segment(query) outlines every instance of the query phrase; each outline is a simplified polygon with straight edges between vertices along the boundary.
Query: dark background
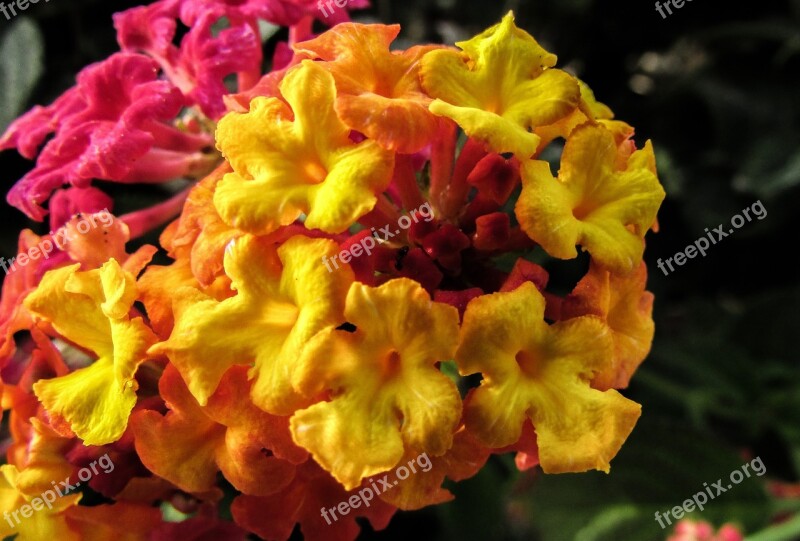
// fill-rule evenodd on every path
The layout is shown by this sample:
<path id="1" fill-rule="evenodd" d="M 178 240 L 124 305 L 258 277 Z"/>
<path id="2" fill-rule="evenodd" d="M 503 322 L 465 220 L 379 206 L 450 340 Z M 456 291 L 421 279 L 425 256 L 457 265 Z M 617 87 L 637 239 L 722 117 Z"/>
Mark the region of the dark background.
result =
<path id="1" fill-rule="evenodd" d="M 378 1 L 371 10 L 356 13 L 355 20 L 403 24 L 402 46 L 424 41 L 451 42 L 469 37 L 496 22 L 509 9 L 514 9 L 518 25 L 532 33 L 545 48 L 559 55 L 559 64 L 589 83 L 599 99 L 637 129 L 637 143 L 653 139 L 667 197 L 659 214 L 661 231 L 648 237 L 649 288 L 655 293 L 656 337 L 653 350 L 625 394 L 643 404 L 643 418 L 612 466 L 612 474 L 546 476 L 516 473 L 511 457 L 495 457 L 476 478 L 453 487 L 458 499 L 449 504 L 412 513 L 398 513 L 386 531 L 373 535 L 366 526 L 364 539 L 430 539 L 653 540 L 667 537 L 654 520 L 654 511 L 666 511 L 758 455 L 767 467 L 766 476 L 751 478 L 717 498 L 698 517 L 717 525 L 732 520 L 751 534 L 798 515 L 800 508 L 800 363 L 793 339 L 800 334 L 797 246 L 800 170 L 800 1 L 718 2 L 694 0 L 663 20 L 650 1 L 549 0 L 496 2 L 473 0 L 430 2 L 408 0 L 401 2 Z M 7 22 L 0 14 L 0 127 L 35 103 L 49 103 L 70 85 L 80 68 L 117 50 L 110 15 L 140 1 L 53 0 L 31 6 L 22 17 Z M 729 224 L 732 217 L 760 199 L 768 216 L 748 224 L 666 277 L 655 266 L 720 224 Z M 5 206 L 0 251 L 6 258 L 14 253 L 18 231 L 29 224 L 17 210 Z M 13 152 L 0 153 L 0 181 L 6 191 L 30 166 Z M 152 197 L 152 191 L 127 188 L 121 209 Z M 772 541 L 800 539 L 800 531 L 782 535 L 774 527 L 753 540 Z M 25 35 L 25 47 L 14 47 L 8 38 L 13 28 Z M 10 77 L 13 65 L 25 65 L 28 80 Z M 793 483 L 796 496 L 776 498 Z"/>

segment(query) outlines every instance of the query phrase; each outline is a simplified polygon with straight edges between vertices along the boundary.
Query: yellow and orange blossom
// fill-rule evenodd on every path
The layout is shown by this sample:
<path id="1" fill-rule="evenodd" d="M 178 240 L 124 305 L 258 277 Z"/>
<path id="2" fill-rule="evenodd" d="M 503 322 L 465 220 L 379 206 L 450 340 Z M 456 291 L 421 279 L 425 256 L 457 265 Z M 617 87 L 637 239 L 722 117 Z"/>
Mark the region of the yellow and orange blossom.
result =
<path id="1" fill-rule="evenodd" d="M 462 376 L 482 372 L 484 381 L 466 398 L 465 415 L 467 427 L 487 446 L 497 448 L 511 445 L 519 439 L 524 421 L 530 418 L 536 430 L 541 465 L 545 473 L 580 472 L 592 469 L 609 471 L 610 462 L 630 433 L 640 415 L 641 407 L 613 390 L 603 392 L 591 388 L 591 379 L 611 363 L 613 345 L 609 328 L 597 317 L 585 316 L 549 325 L 544 321 L 545 299 L 532 283 L 527 282 L 514 291 L 483 296 L 471 301 L 464 316 L 459 347 L 455 358 Z"/>

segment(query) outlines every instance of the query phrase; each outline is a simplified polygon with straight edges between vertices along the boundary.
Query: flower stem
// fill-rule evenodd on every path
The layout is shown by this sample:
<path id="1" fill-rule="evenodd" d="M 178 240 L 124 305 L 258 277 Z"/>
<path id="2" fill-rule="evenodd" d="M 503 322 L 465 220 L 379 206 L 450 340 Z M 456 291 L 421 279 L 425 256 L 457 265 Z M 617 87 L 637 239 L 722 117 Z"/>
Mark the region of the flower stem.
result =
<path id="1" fill-rule="evenodd" d="M 800 538 L 800 513 L 789 520 L 780 524 L 774 525 L 745 538 L 745 541 L 793 541 Z"/>

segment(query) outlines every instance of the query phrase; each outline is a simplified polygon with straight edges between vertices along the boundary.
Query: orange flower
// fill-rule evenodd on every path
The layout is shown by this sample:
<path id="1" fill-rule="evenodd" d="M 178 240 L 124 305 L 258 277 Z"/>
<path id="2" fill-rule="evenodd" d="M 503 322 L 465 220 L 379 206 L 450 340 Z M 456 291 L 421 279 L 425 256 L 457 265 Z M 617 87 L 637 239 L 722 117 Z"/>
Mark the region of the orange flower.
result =
<path id="1" fill-rule="evenodd" d="M 645 290 L 647 278 L 646 265 L 642 262 L 636 270 L 628 275 L 622 276 L 609 272 L 596 265 L 592 264 L 588 273 L 576 286 L 572 293 L 563 301 L 561 316 L 565 319 L 591 314 L 602 318 L 610 328 L 614 346 L 613 362 L 604 370 L 600 371 L 592 382 L 593 387 L 602 390 L 627 387 L 632 375 L 649 353 L 655 330 L 652 318 L 653 294 Z"/>
<path id="2" fill-rule="evenodd" d="M 177 257 L 182 248 L 191 250 L 190 254 L 191 268 L 193 274 L 202 286 L 207 287 L 223 272 L 223 257 L 225 248 L 231 240 L 242 236 L 244 232 L 231 227 L 223 221 L 214 206 L 214 193 L 219 182 L 230 169 L 229 164 L 225 163 L 193 187 L 189 193 L 169 244 L 171 257 Z"/>
<path id="3" fill-rule="evenodd" d="M 415 46 L 403 51 L 390 51 L 389 47 L 400 31 L 399 25 L 391 25 L 343 23 L 311 40 L 295 45 L 296 51 L 318 57 L 326 62 L 321 65 L 333 74 L 337 91 L 336 110 L 344 123 L 379 143 L 384 148 L 404 153 L 413 153 L 430 144 L 436 128 L 436 118 L 427 108 L 432 100 L 422 89 L 418 78 L 420 60 L 425 53 L 441 47 L 435 45 Z"/>
<path id="4" fill-rule="evenodd" d="M 247 398 L 250 388 L 245 367 L 236 367 L 228 371 L 206 407 L 202 408 L 192 396 L 174 366 L 168 366 L 159 382 L 159 392 L 171 409 L 164 418 L 155 411 L 140 411 L 133 415 L 132 422 L 137 452 L 142 461 L 150 470 L 188 492 L 199 493 L 211 490 L 216 485 L 216 473 L 220 470 L 236 489 L 251 495 L 269 495 L 284 488 L 294 477 L 294 464 L 302 463 L 307 457 L 307 453 L 292 443 L 288 428 L 288 419 L 267 414 L 253 405 Z M 264 451 L 269 451 L 275 456 L 268 456 Z"/>
<path id="5" fill-rule="evenodd" d="M 183 255 L 169 266 L 149 265 L 138 281 L 141 300 L 145 307 L 148 315 L 150 325 L 159 337 L 166 340 L 172 332 L 174 321 L 172 298 L 179 289 L 186 287 L 194 288 L 219 301 L 223 300 L 235 294 L 231 287 L 230 279 L 224 274 L 218 275 L 210 286 L 204 288 L 198 281 L 191 267 L 191 262 L 188 256 Z"/>
<path id="6" fill-rule="evenodd" d="M 265 539 L 288 539 L 298 523 L 304 539 L 342 541 L 355 539 L 360 531 L 355 517 L 367 518 L 373 530 L 381 530 L 387 526 L 396 509 L 375 496 L 365 505 L 353 506 L 344 517 L 337 510 L 339 503 L 358 500 L 358 490 L 347 491 L 334 479 L 314 462 L 310 460 L 297 468 L 297 473 L 291 484 L 281 493 L 265 497 L 243 495 L 236 498 L 231 507 L 234 520 L 241 526 Z M 363 487 L 369 486 L 366 480 Z"/>

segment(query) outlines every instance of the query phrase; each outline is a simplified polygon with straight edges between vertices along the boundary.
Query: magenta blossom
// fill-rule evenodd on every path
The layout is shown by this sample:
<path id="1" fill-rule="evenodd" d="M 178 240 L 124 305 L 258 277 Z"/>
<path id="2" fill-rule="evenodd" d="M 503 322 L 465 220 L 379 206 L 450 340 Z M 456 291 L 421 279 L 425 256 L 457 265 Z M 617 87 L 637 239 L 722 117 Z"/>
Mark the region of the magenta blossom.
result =
<path id="1" fill-rule="evenodd" d="M 37 147 L 49 133 L 54 133 L 54 138 L 45 145 L 38 158 L 36 166 L 9 191 L 7 198 L 9 203 L 39 221 L 47 213 L 40 205 L 48 199 L 52 192 L 65 184 L 81 187 L 88 187 L 92 178 L 124 182 L 162 182 L 206 168 L 207 157 L 201 151 L 214 143 L 209 135 L 182 132 L 170 124 L 186 102 L 178 89 L 167 81 L 158 78 L 158 67 L 153 60 L 138 54 L 118 53 L 106 60 L 87 67 L 79 74 L 77 84 L 49 107 L 37 107 L 13 123 L 0 141 L 0 150 L 15 147 L 26 157 L 34 157 Z"/>
<path id="2" fill-rule="evenodd" d="M 325 14 L 313 0 L 161 0 L 149 5 L 131 9 L 113 16 L 122 52 L 82 70 L 75 85 L 48 107 L 37 106 L 14 122 L 0 139 L 0 150 L 15 148 L 26 158 L 37 159 L 35 167 L 9 190 L 7 201 L 35 220 L 42 220 L 48 211 L 43 206 L 53 192 L 66 185 L 87 189 L 93 179 L 129 183 L 160 183 L 180 178 L 196 178 L 210 171 L 220 159 L 214 148 L 213 134 L 214 122 L 227 112 L 231 94 L 253 90 L 261 79 L 263 55 L 259 20 L 289 26 L 289 44 L 312 37 L 312 23 L 315 18 L 331 25 L 349 18 L 345 8 Z M 134 216 L 137 222 L 164 221 L 180 202 L 172 199 Z M 64 196 L 77 198 L 68 206 L 77 211 L 88 211 L 83 191 L 70 191 Z M 294 62 L 289 45 L 281 46 L 275 60 L 283 67 Z M 179 24 L 189 28 L 177 46 L 175 42 Z M 366 7 L 368 0 L 350 0 L 348 8 Z M 132 226 L 132 232 L 138 233 L 142 228 Z M 54 138 L 41 148 L 50 134 Z M 228 80 L 234 74 L 235 84 Z"/>

